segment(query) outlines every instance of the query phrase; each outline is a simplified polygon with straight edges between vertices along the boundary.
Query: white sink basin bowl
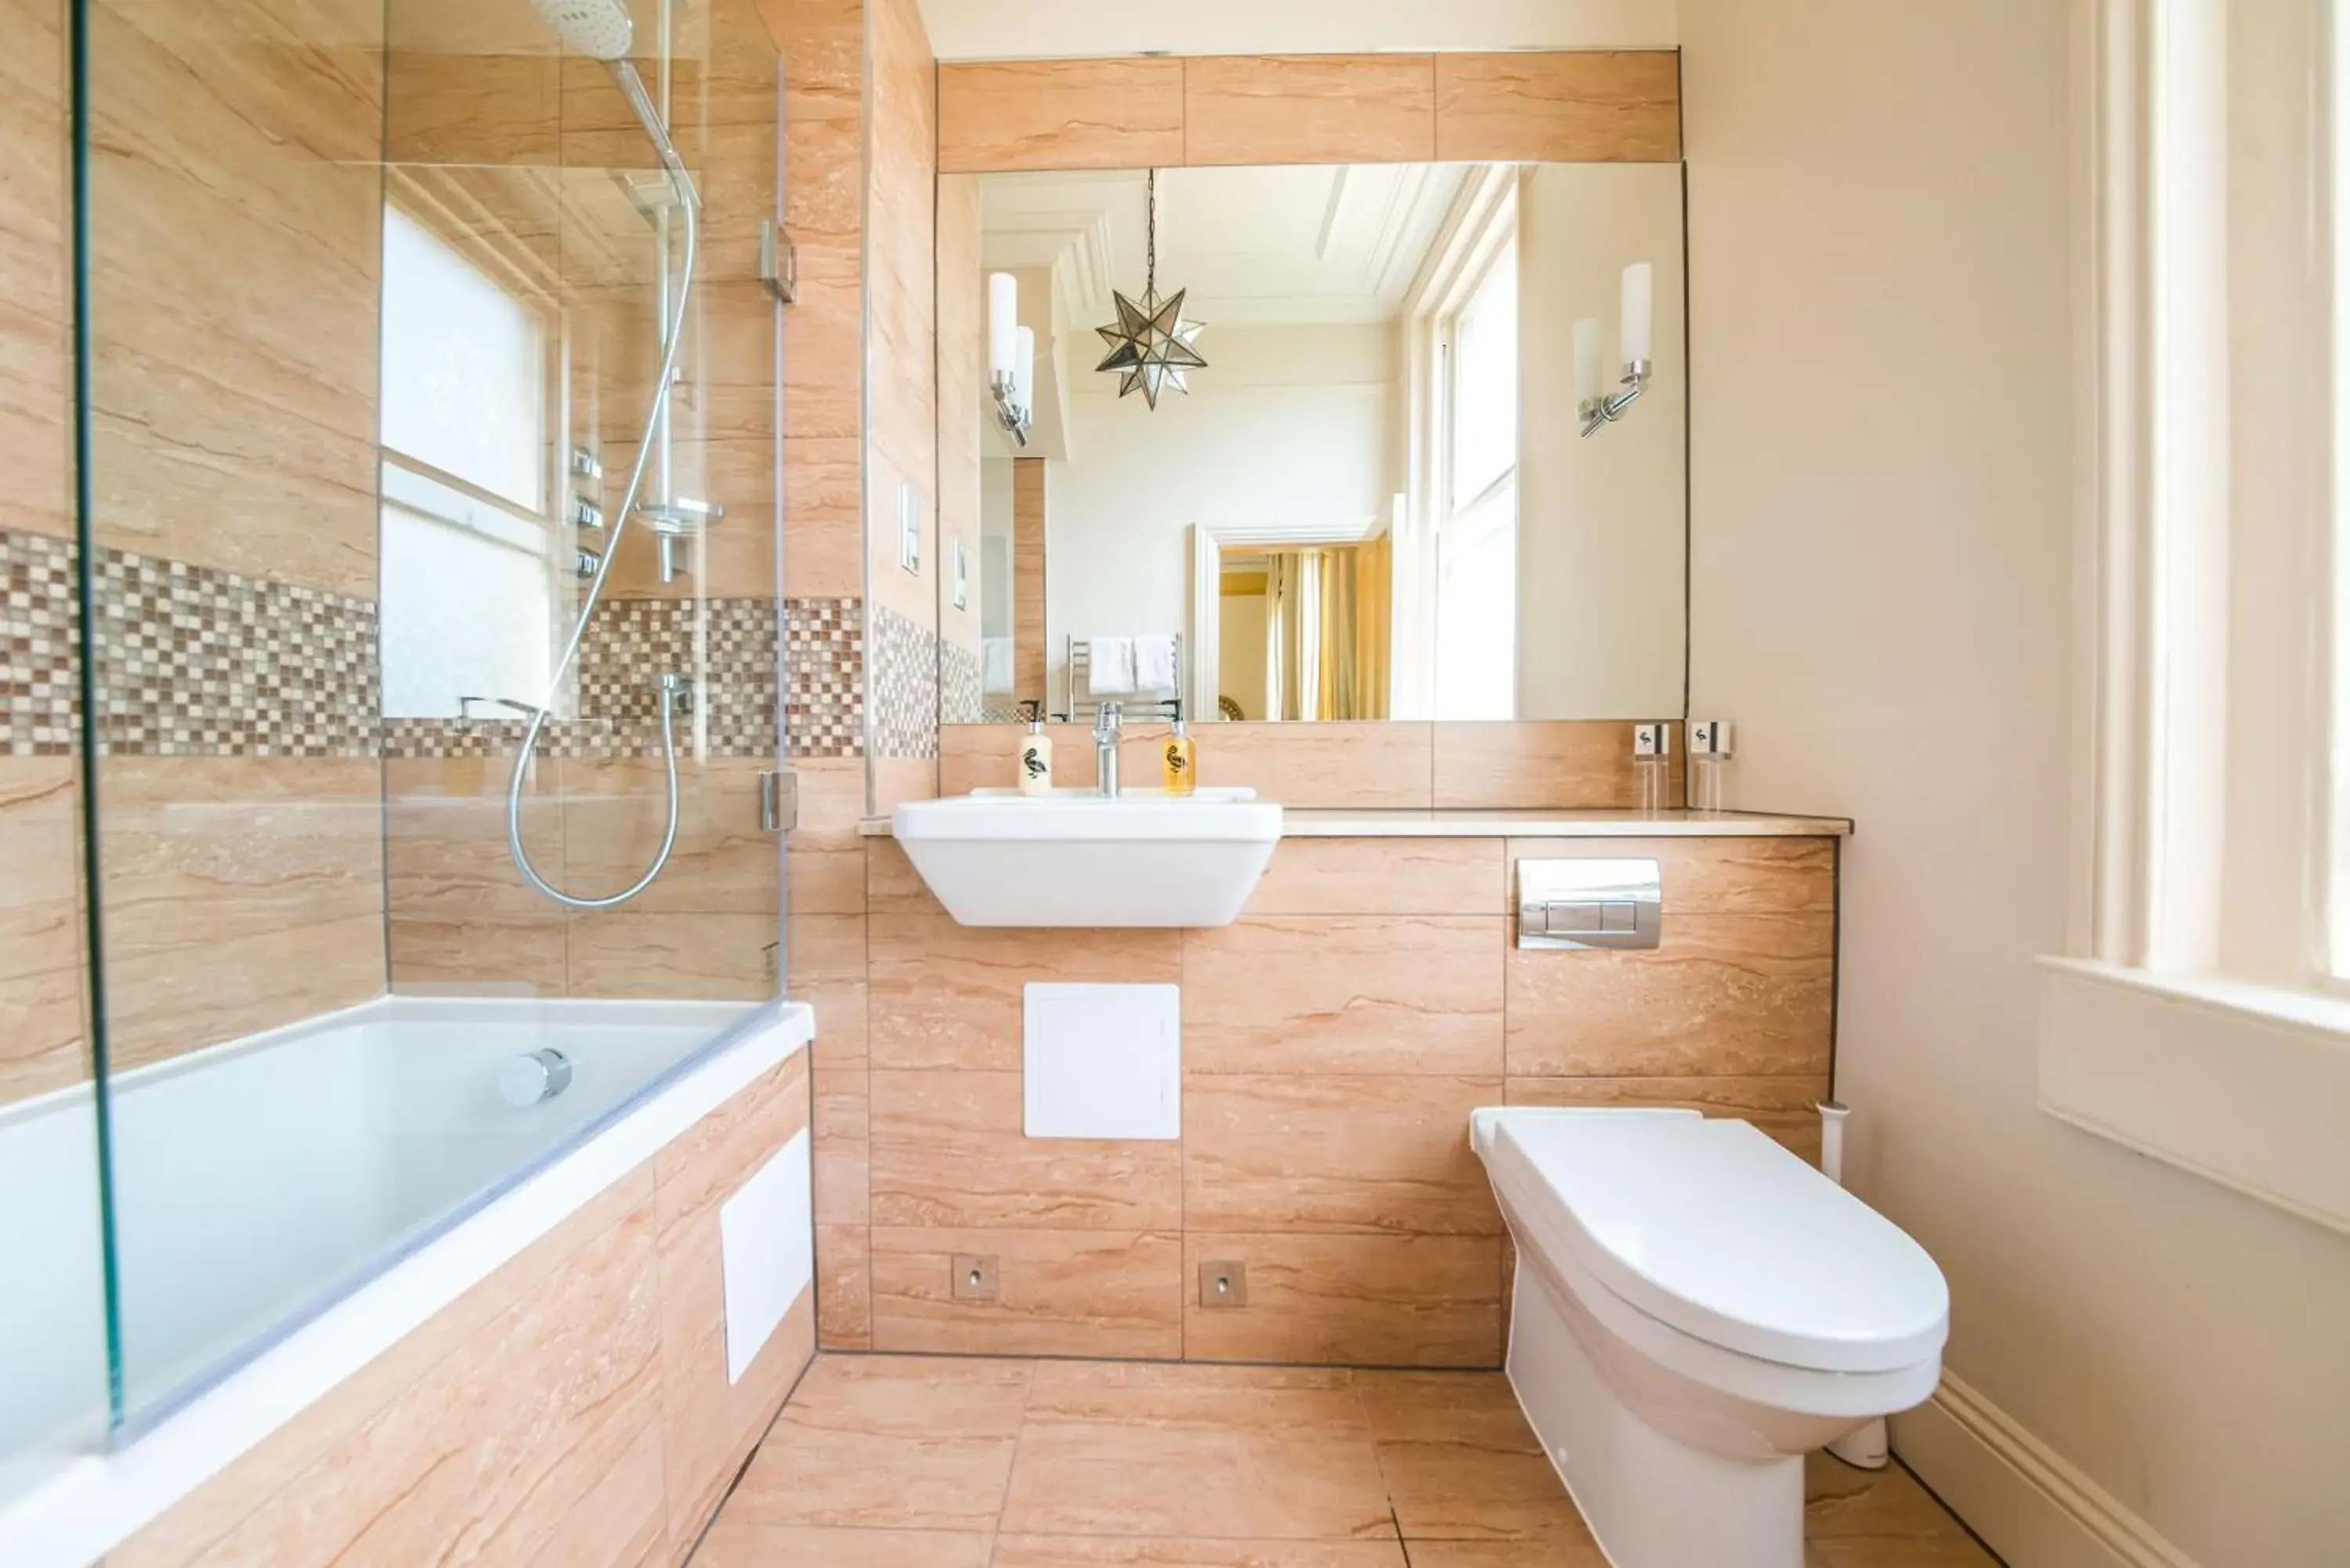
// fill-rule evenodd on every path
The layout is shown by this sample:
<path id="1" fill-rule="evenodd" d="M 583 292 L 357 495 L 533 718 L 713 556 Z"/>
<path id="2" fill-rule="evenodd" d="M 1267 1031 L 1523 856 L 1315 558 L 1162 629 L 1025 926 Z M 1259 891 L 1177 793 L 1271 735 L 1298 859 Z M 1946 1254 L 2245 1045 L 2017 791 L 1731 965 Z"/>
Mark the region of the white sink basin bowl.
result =
<path id="1" fill-rule="evenodd" d="M 892 816 L 893 834 L 918 871 L 958 923 L 978 927 L 1216 927 L 1229 924 L 1246 904 L 1283 834 L 1282 806 L 1255 800 L 1253 790 L 1202 788 L 1189 797 L 1135 792 L 1112 799 L 1087 789 L 1032 797 L 1000 790 L 899 805 Z"/>

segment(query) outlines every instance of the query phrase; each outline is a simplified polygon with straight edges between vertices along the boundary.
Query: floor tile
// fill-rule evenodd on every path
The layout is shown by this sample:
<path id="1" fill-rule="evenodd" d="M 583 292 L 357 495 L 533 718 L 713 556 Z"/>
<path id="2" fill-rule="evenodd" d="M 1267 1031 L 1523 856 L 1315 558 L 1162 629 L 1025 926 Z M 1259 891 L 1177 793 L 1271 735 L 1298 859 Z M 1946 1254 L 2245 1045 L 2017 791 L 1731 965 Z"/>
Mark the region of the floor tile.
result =
<path id="1" fill-rule="evenodd" d="M 1002 1521 L 1006 1533 L 1289 1540 L 1375 1539 L 1393 1529 L 1362 1403 L 1347 1372 L 1286 1368 L 1040 1363 Z"/>
<path id="2" fill-rule="evenodd" d="M 1398 1521 L 1407 1541 L 1523 1540 L 1555 1542 L 1554 1551 L 1569 1551 L 1589 1542 L 1583 1521 L 1528 1426 L 1505 1379 L 1495 1375 L 1360 1374 L 1360 1388 L 1377 1440 L 1378 1456 Z"/>
<path id="3" fill-rule="evenodd" d="M 693 1568 L 988 1568 L 993 1538 L 984 1532 L 812 1527 L 749 1523 L 722 1515 L 692 1557 Z"/>
<path id="4" fill-rule="evenodd" d="M 741 1523 L 984 1532 L 993 1529 L 1011 1469 L 1032 1369 L 1027 1362 L 907 1357 L 825 1356 L 816 1362 L 772 1428 L 724 1511 L 725 1519 Z"/>
<path id="5" fill-rule="evenodd" d="M 1806 1467 L 1806 1538 L 1808 1568 L 1997 1568 L 1997 1563 L 1912 1475 L 1898 1465 L 1875 1472 L 1855 1469 L 1821 1452 L 1808 1457 Z"/>
<path id="6" fill-rule="evenodd" d="M 1361 1372 L 1337 1368 L 827 1355 L 795 1394 L 695 1558 L 695 1568 L 1606 1568 L 1525 1422 L 1504 1377 L 1492 1374 Z M 1807 1464 L 1806 1568 L 1999 1568 L 1995 1560 L 1903 1469 L 1864 1473 L 1818 1455 Z"/>
<path id="7" fill-rule="evenodd" d="M 1309 1542 L 1004 1535 L 998 1540 L 993 1568 L 1409 1568 L 1400 1542 Z"/>
<path id="8" fill-rule="evenodd" d="M 1608 1568 L 1606 1559 L 1587 1537 L 1578 1542 L 1569 1539 L 1471 1542 L 1451 1541 L 1439 1542 L 1413 1541 L 1408 1544 L 1409 1568 Z"/>

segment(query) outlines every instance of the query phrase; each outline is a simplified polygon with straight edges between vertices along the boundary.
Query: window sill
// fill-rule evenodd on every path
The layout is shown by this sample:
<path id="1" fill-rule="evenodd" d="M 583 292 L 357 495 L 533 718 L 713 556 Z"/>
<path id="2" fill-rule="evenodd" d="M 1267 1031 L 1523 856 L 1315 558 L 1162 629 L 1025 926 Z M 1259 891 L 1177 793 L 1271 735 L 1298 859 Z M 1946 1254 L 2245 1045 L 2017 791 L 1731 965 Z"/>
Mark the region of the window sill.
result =
<path id="1" fill-rule="evenodd" d="M 2350 1232 L 2350 1002 L 2328 996 L 2232 982 L 2166 977 L 2094 961 L 2048 957 L 2039 961 L 2039 1099 L 2042 1109 L 2069 1123 L 2330 1228 Z"/>

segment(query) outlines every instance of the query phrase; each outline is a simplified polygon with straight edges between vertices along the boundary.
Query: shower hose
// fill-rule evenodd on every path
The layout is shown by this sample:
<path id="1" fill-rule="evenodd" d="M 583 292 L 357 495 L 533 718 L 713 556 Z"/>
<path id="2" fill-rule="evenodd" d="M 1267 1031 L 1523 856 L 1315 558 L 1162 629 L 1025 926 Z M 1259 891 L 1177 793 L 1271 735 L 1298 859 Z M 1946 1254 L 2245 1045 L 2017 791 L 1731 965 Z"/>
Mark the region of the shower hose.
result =
<path id="1" fill-rule="evenodd" d="M 637 502 L 660 421 L 669 406 L 688 301 L 691 295 L 698 239 L 698 200 L 680 169 L 671 168 L 683 221 L 681 283 L 671 317 L 653 399 L 612 529 L 582 600 L 576 622 L 551 673 L 545 700 L 533 710 L 515 763 L 506 797 L 506 837 L 510 856 L 524 879 L 541 895 L 568 909 L 588 911 L 611 909 L 628 902 L 649 888 L 666 867 L 673 851 L 680 826 L 680 795 L 674 720 L 682 684 L 665 678 L 660 682 L 659 705 L 664 766 L 667 815 L 661 842 L 650 866 L 629 888 L 604 897 L 579 897 L 554 886 L 533 866 L 523 836 L 523 801 L 531 763 L 567 675 L 577 666 L 582 644 Z"/>

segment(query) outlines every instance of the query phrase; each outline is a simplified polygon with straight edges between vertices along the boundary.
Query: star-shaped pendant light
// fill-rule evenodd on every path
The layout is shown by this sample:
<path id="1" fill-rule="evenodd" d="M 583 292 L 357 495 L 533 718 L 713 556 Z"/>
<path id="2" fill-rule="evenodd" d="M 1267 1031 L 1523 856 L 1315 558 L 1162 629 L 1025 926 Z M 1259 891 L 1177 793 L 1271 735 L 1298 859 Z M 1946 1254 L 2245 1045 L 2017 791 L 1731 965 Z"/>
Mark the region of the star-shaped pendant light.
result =
<path id="1" fill-rule="evenodd" d="M 1118 323 L 1096 328 L 1111 350 L 1096 369 L 1121 375 L 1120 398 L 1139 389 L 1153 410 L 1163 389 L 1188 393 L 1187 371 L 1207 367 L 1195 344 L 1204 324 L 1184 319 L 1182 310 L 1186 291 L 1179 290 L 1162 301 L 1156 288 L 1156 169 L 1147 176 L 1147 286 L 1139 302 L 1114 290 Z"/>

